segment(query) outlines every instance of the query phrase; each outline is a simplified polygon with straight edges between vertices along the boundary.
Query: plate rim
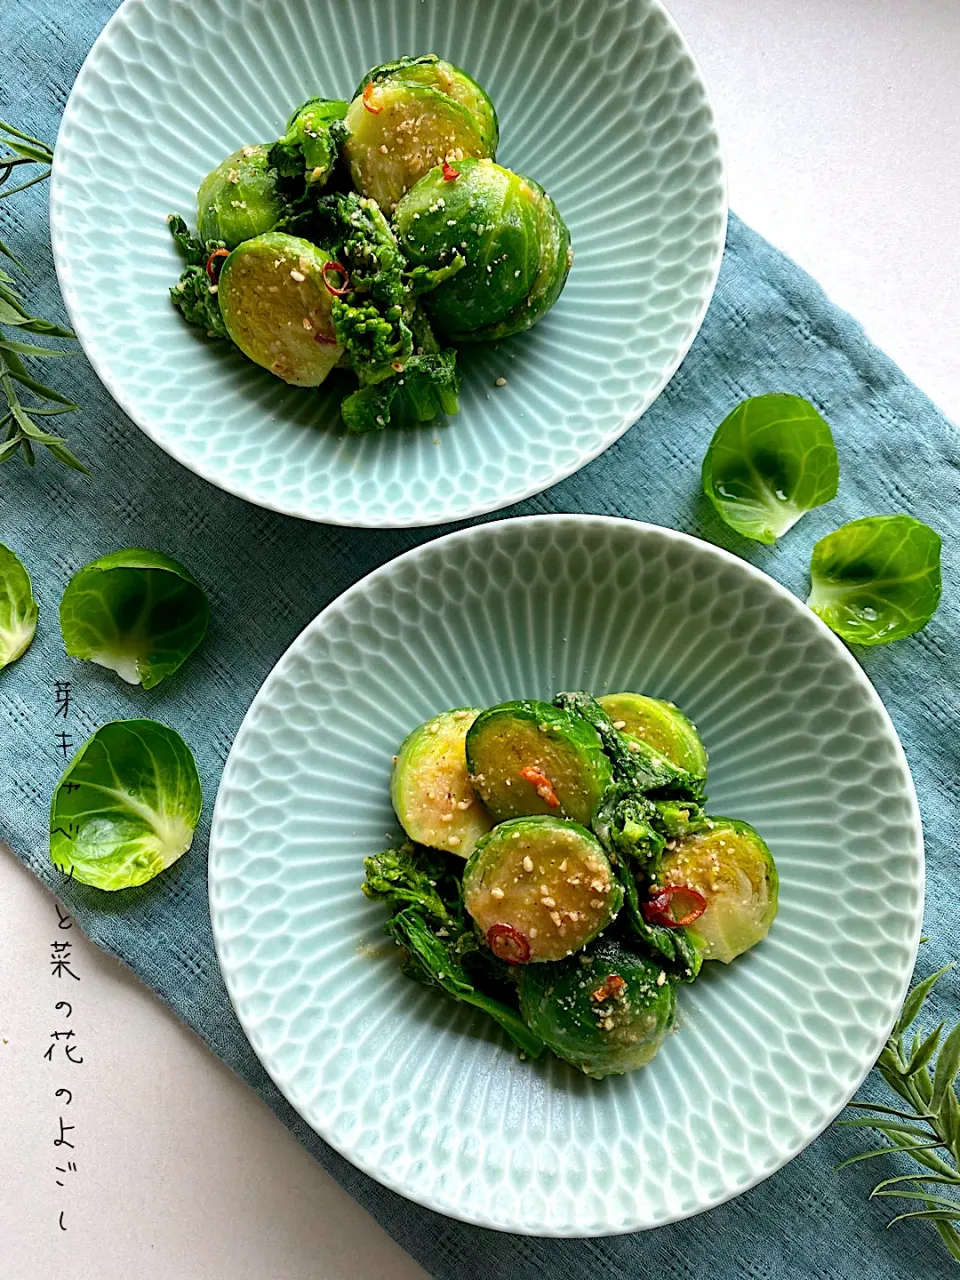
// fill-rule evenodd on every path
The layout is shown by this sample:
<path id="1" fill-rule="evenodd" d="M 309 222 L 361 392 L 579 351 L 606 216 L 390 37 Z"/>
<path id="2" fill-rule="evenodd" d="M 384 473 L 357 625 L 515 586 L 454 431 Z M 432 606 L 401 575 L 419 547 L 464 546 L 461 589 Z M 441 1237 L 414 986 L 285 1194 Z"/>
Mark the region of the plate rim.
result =
<path id="1" fill-rule="evenodd" d="M 713 242 L 709 281 L 703 291 L 687 337 L 679 346 L 675 358 L 637 407 L 606 431 L 599 445 L 581 454 L 573 464 L 558 467 L 544 484 L 526 485 L 491 502 L 474 503 L 430 517 L 367 519 L 362 514 L 349 519 L 336 512 L 319 513 L 311 508 L 255 496 L 250 484 L 225 483 L 215 469 L 187 457 L 177 440 L 164 440 L 153 422 L 147 422 L 138 410 L 136 394 L 127 394 L 118 375 L 112 373 L 107 348 L 98 342 L 96 324 L 84 322 L 83 291 L 73 285 L 69 250 L 70 232 L 64 156 L 69 156 L 73 120 L 87 97 L 87 82 L 97 74 L 97 62 L 133 10 L 148 8 L 144 0 L 122 0 L 88 51 L 70 91 L 59 125 L 52 166 L 49 202 L 51 244 L 58 285 L 71 326 L 90 365 L 109 395 L 133 424 L 174 461 L 212 486 L 265 510 L 312 522 L 351 528 L 428 528 L 489 514 L 542 493 L 581 470 L 607 450 L 643 417 L 670 382 L 698 335 L 715 291 L 725 251 L 729 214 L 728 171 L 716 114 L 703 72 L 680 27 L 662 0 L 645 0 L 660 11 L 692 65 L 703 92 L 719 166 L 717 183 L 720 199 L 720 223 Z"/>
<path id="2" fill-rule="evenodd" d="M 548 513 L 487 521 L 432 538 L 387 560 L 335 597 L 301 630 L 266 675 L 238 727 L 219 782 L 211 820 L 207 868 L 208 907 L 216 957 L 231 1006 L 258 1060 L 284 1098 L 313 1132 L 360 1171 L 414 1203 L 455 1220 L 504 1233 L 540 1238 L 585 1239 L 647 1231 L 691 1218 L 729 1202 L 780 1172 L 828 1129 L 860 1087 L 872 1069 L 908 991 L 917 960 L 925 905 L 925 851 L 921 812 L 910 767 L 896 728 L 877 690 L 848 647 L 811 609 L 806 611 L 880 714 L 904 775 L 913 828 L 913 849 L 917 872 L 918 904 L 911 923 L 913 939 L 909 949 L 912 962 L 908 965 L 888 1024 L 877 1033 L 865 1057 L 866 1063 L 845 1100 L 769 1170 L 756 1173 L 728 1193 L 693 1208 L 669 1214 L 654 1223 L 633 1221 L 596 1228 L 533 1229 L 523 1224 L 496 1221 L 486 1215 L 469 1212 L 469 1206 L 443 1207 L 420 1190 L 412 1190 L 399 1179 L 386 1175 L 346 1143 L 335 1141 L 318 1127 L 292 1099 L 255 1048 L 250 1026 L 234 995 L 234 981 L 224 960 L 213 904 L 216 856 L 222 820 L 221 798 L 238 742 L 263 705 L 269 706 L 270 683 L 287 663 L 296 660 L 300 650 L 328 614 L 335 614 L 355 596 L 361 595 L 373 580 L 389 577 L 398 565 L 424 554 L 438 545 L 466 540 L 491 529 L 519 525 L 590 523 L 657 536 L 684 547 L 692 545 L 716 556 L 722 564 L 739 569 L 755 581 L 761 581 L 798 610 L 806 609 L 805 602 L 763 570 L 711 542 L 669 527 L 623 517 L 584 513 Z"/>

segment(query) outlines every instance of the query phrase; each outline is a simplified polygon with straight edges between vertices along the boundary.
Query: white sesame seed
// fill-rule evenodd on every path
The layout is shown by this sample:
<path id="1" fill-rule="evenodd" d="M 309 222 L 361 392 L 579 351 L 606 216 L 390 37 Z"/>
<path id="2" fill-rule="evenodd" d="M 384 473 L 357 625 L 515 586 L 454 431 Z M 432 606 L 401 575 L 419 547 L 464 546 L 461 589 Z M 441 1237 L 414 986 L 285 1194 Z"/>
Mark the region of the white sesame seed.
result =
<path id="1" fill-rule="evenodd" d="M 617 731 L 624 729 L 626 726 L 626 721 L 622 720 L 613 721 L 613 726 Z"/>
<path id="2" fill-rule="evenodd" d="M 309 332 L 313 330 L 313 325 L 309 317 L 304 316 L 302 319 L 302 325 L 304 329 Z"/>
<path id="3" fill-rule="evenodd" d="M 295 281 L 299 283 L 305 281 L 305 275 L 295 268 L 290 271 L 290 277 Z"/>
<path id="4" fill-rule="evenodd" d="M 556 907 L 556 902 L 551 896 L 543 896 L 540 904 L 549 909 L 552 909 Z"/>
<path id="5" fill-rule="evenodd" d="M 526 855 L 523 860 L 523 869 L 530 874 L 534 869 L 534 865 L 532 859 L 529 855 Z"/>
<path id="6" fill-rule="evenodd" d="M 498 376 L 495 381 L 495 385 L 498 387 L 503 387 L 507 385 L 507 379 L 502 376 Z"/>
<path id="7" fill-rule="evenodd" d="M 242 155 L 248 158 L 254 154 L 256 150 L 256 147 L 251 145 L 247 145 L 242 148 Z"/>
<path id="8" fill-rule="evenodd" d="M 460 845 L 461 841 L 461 837 L 453 835 L 449 837 L 447 842 L 450 847 L 455 847 Z"/>
<path id="9" fill-rule="evenodd" d="M 504 898 L 504 890 L 499 887 L 494 887 L 491 891 L 491 896 L 496 899 L 500 900 Z"/>
<path id="10" fill-rule="evenodd" d="M 663 986 L 666 980 L 666 973 L 661 970 L 656 980 L 657 986 Z"/>

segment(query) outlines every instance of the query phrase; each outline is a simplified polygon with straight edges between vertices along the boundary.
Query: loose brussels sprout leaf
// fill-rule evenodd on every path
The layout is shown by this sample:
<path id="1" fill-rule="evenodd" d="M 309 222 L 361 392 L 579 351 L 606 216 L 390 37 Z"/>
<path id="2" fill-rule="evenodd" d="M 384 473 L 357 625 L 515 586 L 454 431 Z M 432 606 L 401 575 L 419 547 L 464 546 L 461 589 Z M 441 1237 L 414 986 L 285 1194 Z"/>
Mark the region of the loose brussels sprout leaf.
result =
<path id="1" fill-rule="evenodd" d="M 68 766 L 53 795 L 50 824 L 50 854 L 54 864 L 77 881 L 105 890 L 117 890 L 141 885 L 172 864 L 190 848 L 202 805 L 201 783 L 192 753 L 176 732 L 151 720 L 129 720 L 105 724 L 82 746 Z"/>
<path id="2" fill-rule="evenodd" d="M 680 840 L 663 857 L 657 878 L 662 886 L 686 886 L 706 899 L 706 909 L 693 926 L 698 937 L 703 958 L 728 963 L 766 937 L 778 909 L 778 876 L 772 853 L 757 832 L 747 823 L 734 819 L 710 818 L 710 828 Z"/>
<path id="3" fill-rule="evenodd" d="M 316 97 L 310 99 L 294 112 L 287 122 L 285 135 L 270 147 L 269 161 L 282 177 L 302 177 L 307 186 L 319 188 L 326 183 L 337 159 L 338 143 L 333 126 L 347 114 L 348 102 Z"/>
<path id="4" fill-rule="evenodd" d="M 334 262 L 330 254 L 305 240 L 275 231 L 245 241 L 226 258 L 219 279 L 219 298 L 222 315 L 230 337 L 249 358 L 293 386 L 319 386 L 344 353 L 335 333 L 332 311 L 334 296 L 324 278 L 324 269 Z M 340 276 L 331 272 L 331 283 L 338 288 Z"/>
<path id="5" fill-rule="evenodd" d="M 811 590 L 807 603 L 832 630 L 850 644 L 879 645 L 905 637 L 923 629 L 938 607 L 941 595 L 940 536 L 923 522 L 905 515 L 867 517 L 850 522 L 820 540 L 814 547 L 811 563 Z"/>
<path id="6" fill-rule="evenodd" d="M 466 759 L 474 786 L 495 821 L 527 815 L 551 815 L 568 817 L 587 826 L 612 776 L 600 739 L 593 727 L 566 711 L 544 702 L 524 700 L 497 705 L 483 712 L 472 725 L 466 737 Z"/>
<path id="7" fill-rule="evenodd" d="M 228 157 L 202 180 L 198 193 L 198 231 L 202 241 L 223 241 L 228 249 L 233 249 L 241 243 L 271 230 L 283 213 L 283 202 L 277 190 L 277 172 L 270 164 L 269 149 L 266 145 L 245 146 Z"/>
<path id="8" fill-rule="evenodd" d="M 114 552 L 87 565 L 70 580 L 60 604 L 60 626 L 69 656 L 89 660 L 116 672 L 129 683 L 149 689 L 177 670 L 199 645 L 208 627 L 209 607 L 203 588 L 181 564 L 162 553 L 136 548 Z"/>
<path id="9" fill-rule="evenodd" d="M 428 295 L 423 301 L 437 330 L 451 339 L 468 339 L 476 332 L 508 320 L 527 300 L 540 272 L 541 256 L 540 222 L 541 200 L 534 187 L 523 178 L 486 159 L 463 159 L 446 170 L 457 175 L 447 180 L 444 168 L 433 169 L 414 186 L 398 204 L 394 220 L 400 244 L 412 265 L 440 268 L 459 255 L 467 260 L 464 268 Z"/>
<path id="10" fill-rule="evenodd" d="M 675 986 L 658 963 L 634 954 L 615 941 L 604 939 L 587 948 L 584 952 L 551 965 L 529 966 L 522 970 L 520 981 L 520 1009 L 527 1026 L 559 1057 L 596 1079 L 631 1071 L 649 1063 L 676 1022 Z"/>
<path id="11" fill-rule="evenodd" d="M 738 406 L 717 428 L 702 464 L 703 489 L 724 522 L 744 536 L 771 545 L 810 510 L 835 498 L 839 481 L 839 464 L 829 425 L 809 402 L 795 395 L 771 394 L 749 398 Z"/>
<path id="12" fill-rule="evenodd" d="M 457 100 L 428 85 L 389 77 L 379 82 L 369 82 L 349 107 L 345 121 L 347 135 L 342 150 L 356 188 L 391 214 L 401 197 L 429 170 L 445 161 L 456 164 L 465 157 L 482 157 L 492 154 L 478 118 Z"/>
<path id="13" fill-rule="evenodd" d="M 488 156 L 494 156 L 499 137 L 499 127 L 494 105 L 484 90 L 464 71 L 434 54 L 408 56 L 380 65 L 369 72 L 357 87 L 354 97 L 360 97 L 369 82 L 381 84 L 385 81 L 397 80 L 411 84 L 427 85 L 460 103 L 476 118 Z"/>
<path id="14" fill-rule="evenodd" d="M 0 669 L 14 662 L 26 652 L 33 640 L 36 632 L 39 608 L 33 594 L 30 578 L 25 568 L 14 552 L 0 543 Z"/>
<path id="15" fill-rule="evenodd" d="M 461 708 L 442 713 L 412 731 L 401 745 L 391 777 L 391 798 L 399 820 L 410 839 L 421 844 L 448 850 L 463 858 L 469 858 L 479 838 L 491 829 L 492 821 L 476 796 L 467 771 L 464 742 L 468 730 L 480 712 L 474 708 Z"/>
<path id="16" fill-rule="evenodd" d="M 684 713 L 672 703 L 630 692 L 606 694 L 596 700 L 613 722 L 615 729 L 631 737 L 643 740 L 675 765 L 704 780 L 707 773 L 707 755 L 697 729 Z"/>
<path id="17" fill-rule="evenodd" d="M 465 870 L 463 882 L 464 905 L 496 955 L 517 963 L 553 961 L 581 948 L 614 920 L 624 897 L 601 845 L 591 833 L 578 824 L 554 817 L 526 817 L 503 822 L 479 840 Z M 501 932 L 509 936 L 510 950 L 501 954 L 496 943 Z"/>

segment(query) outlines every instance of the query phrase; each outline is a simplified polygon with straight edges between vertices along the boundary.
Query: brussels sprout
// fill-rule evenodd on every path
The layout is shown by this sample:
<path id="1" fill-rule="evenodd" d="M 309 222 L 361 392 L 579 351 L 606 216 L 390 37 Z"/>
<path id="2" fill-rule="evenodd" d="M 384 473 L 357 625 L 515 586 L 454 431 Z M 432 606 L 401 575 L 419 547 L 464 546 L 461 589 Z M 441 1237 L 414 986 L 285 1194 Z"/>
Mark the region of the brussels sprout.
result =
<path id="1" fill-rule="evenodd" d="M 464 904 L 498 958 L 517 963 L 555 961 L 583 947 L 614 919 L 622 903 L 622 891 L 601 845 L 589 831 L 573 822 L 553 817 L 525 817 L 503 822 L 479 840 L 465 868 L 463 882 Z"/>
<path id="2" fill-rule="evenodd" d="M 333 288 L 339 288 L 339 276 L 328 253 L 305 240 L 275 231 L 245 241 L 226 258 L 219 279 L 219 304 L 229 336 L 250 359 L 294 386 L 316 386 L 322 383 L 341 356 L 343 348 L 337 343 L 332 314 Z M 324 279 L 325 267 L 330 277 L 330 286 Z"/>
<path id="3" fill-rule="evenodd" d="M 295 111 L 287 122 L 285 134 L 269 149 L 269 160 L 282 177 L 302 177 L 308 186 L 321 187 L 326 183 L 337 159 L 338 144 L 332 127 L 346 115 L 348 102 L 316 97 L 310 99 Z"/>
<path id="4" fill-rule="evenodd" d="M 136 548 L 112 553 L 87 565 L 70 580 L 60 603 L 60 624 L 68 656 L 93 662 L 116 672 L 123 680 L 149 689 L 177 670 L 202 641 L 208 625 L 209 608 L 203 588 L 181 564 L 162 553 Z"/>
<path id="5" fill-rule="evenodd" d="M 150 880 L 190 849 L 202 806 L 201 786 L 196 764 L 188 747 L 174 730 L 148 719 L 113 722 L 102 726 L 75 754 L 53 794 L 50 823 L 50 852 L 53 863 L 77 881 L 105 890 L 117 890 L 140 885 Z"/>
<path id="6" fill-rule="evenodd" d="M 277 172 L 271 167 L 266 144 L 242 147 L 226 159 L 202 180 L 198 193 L 198 232 L 202 241 L 223 241 L 228 249 L 272 229 L 282 215 L 283 204 L 277 190 Z"/>
<path id="7" fill-rule="evenodd" d="M 425 85 L 452 98 L 471 112 L 479 126 L 487 155 L 494 156 L 499 139 L 499 128 L 497 116 L 493 103 L 482 87 L 464 71 L 434 54 L 405 56 L 395 61 L 382 64 L 368 73 L 356 88 L 355 96 L 360 96 L 370 82 L 379 85 L 387 81 L 400 81 L 410 84 Z"/>
<path id="8" fill-rule="evenodd" d="M 15 553 L 0 543 L 0 670 L 15 661 L 25 653 L 34 639 L 38 621 L 39 607 L 34 597 L 29 574 Z"/>
<path id="9" fill-rule="evenodd" d="M 708 829 L 678 840 L 675 847 L 663 856 L 658 875 L 658 883 L 663 886 L 682 886 L 693 890 L 706 901 L 706 908 L 693 925 L 703 957 L 728 963 L 766 937 L 778 910 L 778 876 L 772 853 L 757 832 L 747 823 L 733 819 L 710 817 Z"/>
<path id="10" fill-rule="evenodd" d="M 606 694 L 596 700 L 621 732 L 644 741 L 675 765 L 704 780 L 707 773 L 707 754 L 696 728 L 683 712 L 672 703 L 630 692 Z"/>
<path id="11" fill-rule="evenodd" d="M 478 839 L 493 825 L 489 815 L 477 799 L 467 772 L 464 743 L 467 731 L 480 713 L 478 709 L 462 708 L 442 713 L 412 731 L 403 742 L 394 765 L 391 781 L 391 798 L 400 823 L 411 840 L 424 845 L 448 850 L 464 858 L 470 857 Z"/>
<path id="12" fill-rule="evenodd" d="M 523 968 L 520 979 L 520 1008 L 527 1025 L 559 1057 L 596 1079 L 628 1072 L 650 1063 L 676 1019 L 675 987 L 657 962 L 633 954 L 616 941 L 604 939 L 587 948 L 584 952 L 552 965 Z"/>
<path id="13" fill-rule="evenodd" d="M 500 704 L 478 715 L 466 737 L 466 759 L 474 786 L 495 821 L 535 814 L 565 816 L 587 826 L 611 778 L 611 770 L 595 728 L 566 711 L 544 702 L 524 700 Z"/>
<path id="14" fill-rule="evenodd" d="M 458 162 L 465 157 L 493 157 L 498 139 L 496 116 L 488 97 L 469 77 L 450 64 L 430 56 L 390 63 L 374 69 L 361 83 L 345 118 L 346 136 L 343 152 L 357 190 L 375 199 L 387 212 L 392 212 L 402 195 L 428 171 L 442 162 Z"/>
<path id="15" fill-rule="evenodd" d="M 703 489 L 723 521 L 741 535 L 770 545 L 788 531 L 806 512 L 835 498 L 839 487 L 839 467 L 837 454 L 829 425 L 808 401 L 795 395 L 769 394 L 746 399 L 717 428 L 702 464 Z"/>
<path id="16" fill-rule="evenodd" d="M 903 638 L 921 630 L 931 619 L 941 599 L 941 537 L 927 525 L 903 514 L 867 517 L 849 522 L 820 540 L 814 547 L 810 568 L 811 590 L 807 604 L 833 631 L 849 644 L 876 645 Z"/>
<path id="17" fill-rule="evenodd" d="M 465 159 L 450 167 L 433 169 L 412 188 L 396 207 L 395 222 L 400 243 L 413 265 L 440 268 L 459 255 L 466 259 L 466 267 L 425 297 L 425 305 L 437 329 L 453 340 L 479 340 L 503 337 L 528 327 L 543 315 L 559 294 L 570 266 L 569 235 L 552 202 L 537 184 L 486 159 Z"/>

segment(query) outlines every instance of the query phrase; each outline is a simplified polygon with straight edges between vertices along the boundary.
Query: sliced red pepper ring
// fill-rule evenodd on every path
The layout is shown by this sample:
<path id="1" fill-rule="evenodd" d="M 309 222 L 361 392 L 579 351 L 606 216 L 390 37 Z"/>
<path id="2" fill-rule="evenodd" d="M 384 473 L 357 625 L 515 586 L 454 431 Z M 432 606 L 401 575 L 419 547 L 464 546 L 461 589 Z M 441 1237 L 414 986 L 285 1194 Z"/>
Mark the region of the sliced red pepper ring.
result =
<path id="1" fill-rule="evenodd" d="M 344 297 L 350 290 L 350 280 L 349 273 L 343 265 L 335 261 L 324 262 L 321 272 L 323 282 L 330 293 L 337 297 Z M 331 283 L 330 274 L 338 276 L 343 283 L 338 284 Z"/>
<path id="2" fill-rule="evenodd" d="M 363 107 L 369 112 L 373 114 L 379 114 L 383 111 L 383 107 L 373 104 L 372 97 L 375 87 L 374 83 L 371 81 L 363 88 L 362 99 Z"/>
<path id="3" fill-rule="evenodd" d="M 657 891 L 647 902 L 643 903 L 643 913 L 649 923 L 662 925 L 673 928 L 689 925 L 703 914 L 707 906 L 707 901 L 700 893 L 688 886 L 678 885 L 669 885 Z"/>
<path id="4" fill-rule="evenodd" d="M 591 992 L 591 1000 L 601 1004 L 611 996 L 618 995 L 627 985 L 625 980 L 619 974 L 610 974 L 598 988 Z"/>
<path id="5" fill-rule="evenodd" d="M 530 960 L 530 947 L 527 938 L 512 926 L 503 923 L 491 926 L 486 933 L 487 942 L 496 957 L 510 964 L 524 964 Z"/>
<path id="6" fill-rule="evenodd" d="M 444 181 L 452 181 L 460 176 L 460 171 L 452 167 L 446 159 L 442 163 L 442 174 Z"/>
<path id="7" fill-rule="evenodd" d="M 229 251 L 225 248 L 217 248 L 211 252 L 206 262 L 205 267 L 206 272 L 212 283 L 217 283 L 223 262 L 219 261 L 219 265 L 214 268 L 214 263 L 225 258 L 229 255 Z"/>
<path id="8" fill-rule="evenodd" d="M 536 788 L 539 796 L 552 808 L 559 807 L 560 802 L 552 785 L 547 777 L 540 771 L 528 765 L 519 771 L 519 776 Z"/>
<path id="9" fill-rule="evenodd" d="M 321 345 L 337 345 L 337 341 L 335 337 L 333 338 L 327 336 L 318 331 L 314 333 L 314 341 Z"/>

